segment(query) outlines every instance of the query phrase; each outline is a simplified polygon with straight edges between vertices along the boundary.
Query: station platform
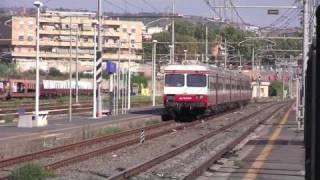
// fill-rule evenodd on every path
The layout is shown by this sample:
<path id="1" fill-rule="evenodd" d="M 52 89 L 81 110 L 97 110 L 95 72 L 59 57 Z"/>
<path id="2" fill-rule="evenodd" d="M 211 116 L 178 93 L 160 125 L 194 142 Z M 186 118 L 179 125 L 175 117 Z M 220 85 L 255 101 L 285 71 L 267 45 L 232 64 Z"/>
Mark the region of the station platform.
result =
<path id="1" fill-rule="evenodd" d="M 304 146 L 304 134 L 303 130 L 298 130 L 296 121 L 295 120 L 295 112 L 292 108 L 283 119 L 277 121 L 276 119 L 269 121 L 258 128 L 241 149 L 228 157 L 223 159 L 219 167 L 213 167 L 209 169 L 210 175 L 198 179 L 232 180 L 255 180 L 253 179 L 262 180 L 301 180 L 305 179 L 304 176 L 305 151 Z"/>
<path id="2" fill-rule="evenodd" d="M 4 124 L 0 125 L 0 142 L 11 141 L 15 139 L 21 140 L 21 138 L 28 140 L 33 138 L 39 137 L 39 135 L 43 135 L 62 132 L 65 131 L 69 131 L 77 129 L 84 127 L 93 126 L 97 127 L 119 122 L 124 121 L 130 119 L 134 119 L 146 117 L 150 117 L 150 115 L 158 116 L 161 111 L 162 106 L 161 105 L 153 107 L 146 107 L 132 108 L 129 113 L 120 115 L 112 116 L 104 116 L 100 118 L 95 118 L 97 119 L 92 118 L 92 113 L 77 113 L 72 115 L 72 120 L 70 123 L 68 115 L 56 115 L 48 116 L 48 125 L 44 127 L 24 128 L 17 128 L 16 123 Z"/>

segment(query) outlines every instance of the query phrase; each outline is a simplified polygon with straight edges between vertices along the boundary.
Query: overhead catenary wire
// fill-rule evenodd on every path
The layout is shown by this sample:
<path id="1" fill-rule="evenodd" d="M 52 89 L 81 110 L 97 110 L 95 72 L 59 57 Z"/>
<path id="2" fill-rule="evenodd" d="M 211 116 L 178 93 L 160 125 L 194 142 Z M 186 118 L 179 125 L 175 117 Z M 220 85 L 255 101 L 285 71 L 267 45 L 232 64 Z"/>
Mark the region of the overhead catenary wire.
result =
<path id="1" fill-rule="evenodd" d="M 124 12 L 126 12 L 126 9 L 108 0 L 103 0 L 107 3 L 108 3 L 114 7 Z"/>
<path id="2" fill-rule="evenodd" d="M 146 0 L 142 0 L 143 2 L 153 10 L 157 12 L 160 12 L 156 7 Z"/>

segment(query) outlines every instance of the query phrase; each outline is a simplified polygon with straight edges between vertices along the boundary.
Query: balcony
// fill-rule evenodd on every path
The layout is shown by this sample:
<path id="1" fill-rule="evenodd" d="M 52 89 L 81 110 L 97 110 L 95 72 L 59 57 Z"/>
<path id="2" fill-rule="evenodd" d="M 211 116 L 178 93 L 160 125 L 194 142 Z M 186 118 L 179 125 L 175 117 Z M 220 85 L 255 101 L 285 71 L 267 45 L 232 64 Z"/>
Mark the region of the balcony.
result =
<path id="1" fill-rule="evenodd" d="M 59 58 L 68 60 L 70 57 L 69 53 L 61 53 L 41 52 L 40 55 L 41 58 Z M 36 52 L 13 52 L 12 55 L 14 57 L 31 57 L 35 58 L 36 56 Z M 114 54 L 106 53 L 104 54 L 103 55 L 103 59 L 110 60 L 118 60 L 118 54 Z M 78 54 L 78 58 L 81 59 L 92 59 L 93 61 L 94 56 L 90 54 Z M 140 55 L 131 54 L 131 60 L 134 61 L 140 61 L 142 58 L 142 56 Z M 129 59 L 129 55 L 127 54 L 121 54 L 119 59 L 123 59 L 127 60 Z M 76 56 L 73 52 L 72 57 L 74 60 L 76 57 Z"/>

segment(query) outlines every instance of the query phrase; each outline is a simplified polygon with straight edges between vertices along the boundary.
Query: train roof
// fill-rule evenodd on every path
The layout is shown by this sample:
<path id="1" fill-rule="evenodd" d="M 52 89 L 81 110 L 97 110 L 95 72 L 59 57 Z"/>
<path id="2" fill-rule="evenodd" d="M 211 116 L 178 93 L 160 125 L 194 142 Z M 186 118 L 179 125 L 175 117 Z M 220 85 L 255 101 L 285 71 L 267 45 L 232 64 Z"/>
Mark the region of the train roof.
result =
<path id="1" fill-rule="evenodd" d="M 210 65 L 202 64 L 184 64 L 186 65 L 180 64 L 175 64 L 173 65 L 169 65 L 164 68 L 165 74 L 166 72 L 175 71 L 186 71 L 205 72 L 211 72 L 215 73 L 219 72 L 219 74 L 225 75 L 232 74 L 235 76 L 245 78 L 250 78 L 246 75 L 242 74 L 237 71 L 226 70 L 223 68 Z"/>

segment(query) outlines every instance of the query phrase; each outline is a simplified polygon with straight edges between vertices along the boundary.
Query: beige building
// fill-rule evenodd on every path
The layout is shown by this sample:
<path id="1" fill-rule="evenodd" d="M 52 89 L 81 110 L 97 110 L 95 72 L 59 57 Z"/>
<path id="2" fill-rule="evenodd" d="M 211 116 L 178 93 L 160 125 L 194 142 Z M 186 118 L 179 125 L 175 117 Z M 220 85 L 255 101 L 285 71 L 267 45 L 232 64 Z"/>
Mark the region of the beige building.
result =
<path id="1" fill-rule="evenodd" d="M 55 67 L 63 72 L 67 72 L 70 59 L 70 43 L 72 48 L 71 52 L 73 61 L 78 57 L 80 66 L 80 71 L 85 71 L 92 70 L 92 63 L 94 56 L 94 31 L 93 24 L 96 13 L 66 12 L 48 11 L 40 16 L 40 56 L 41 64 L 40 66 L 42 70 L 47 70 L 51 67 Z M 105 17 L 103 21 L 102 29 L 103 53 L 103 61 L 111 60 L 116 61 L 120 58 L 122 62 L 129 60 L 129 41 L 131 41 L 131 61 L 138 62 L 142 60 L 142 33 L 144 26 L 142 22 L 136 21 L 132 21 L 112 20 Z M 17 65 L 19 71 L 24 71 L 35 68 L 36 46 L 36 17 L 12 16 L 12 39 L 11 43 L 12 49 L 12 56 Z M 119 41 L 121 42 L 120 51 L 119 50 Z M 78 45 L 78 51 L 75 50 Z"/>

